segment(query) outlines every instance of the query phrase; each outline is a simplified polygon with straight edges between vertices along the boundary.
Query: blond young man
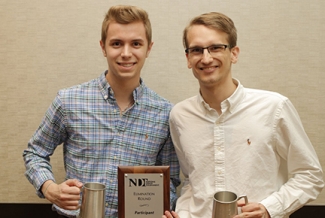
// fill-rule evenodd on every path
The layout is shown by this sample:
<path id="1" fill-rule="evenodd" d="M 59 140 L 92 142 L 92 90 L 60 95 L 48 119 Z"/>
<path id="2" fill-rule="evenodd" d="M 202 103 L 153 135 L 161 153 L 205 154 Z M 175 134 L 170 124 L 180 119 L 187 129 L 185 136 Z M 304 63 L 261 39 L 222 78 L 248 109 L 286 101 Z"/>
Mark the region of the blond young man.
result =
<path id="1" fill-rule="evenodd" d="M 277 93 L 267 91 L 244 88 L 240 82 L 232 77 L 231 66 L 237 62 L 240 50 L 237 44 L 237 35 L 235 26 L 232 20 L 224 14 L 213 12 L 195 17 L 185 29 L 183 38 L 188 66 L 198 80 L 200 88 L 200 93 L 175 105 L 171 111 L 170 120 L 171 134 L 182 171 L 185 177 L 184 184 L 181 190 L 181 195 L 177 201 L 176 212 L 166 212 L 163 218 L 179 217 L 184 218 L 212 218 L 213 196 L 215 192 L 225 190 L 248 196 L 249 204 L 244 206 L 240 201 L 241 213 L 233 218 L 248 217 L 279 218 L 288 217 L 293 212 L 317 197 L 324 186 L 323 173 L 318 158 L 312 145 L 305 132 L 298 114 L 289 99 Z"/>
<path id="2" fill-rule="evenodd" d="M 28 143 L 28 147 L 23 153 L 26 169 L 26 177 L 34 186 L 39 196 L 47 199 L 53 203 L 53 208 L 63 217 L 78 217 L 80 202 L 80 189 L 85 182 L 99 182 L 106 184 L 105 217 L 118 217 L 117 174 L 117 166 L 122 165 L 159 165 L 170 166 L 171 207 L 176 201 L 176 188 L 179 184 L 179 166 L 173 144 L 171 140 L 168 121 L 171 103 L 157 94 L 146 86 L 140 77 L 141 70 L 153 46 L 151 28 L 147 12 L 140 8 L 132 6 L 112 6 L 106 15 L 102 25 L 102 33 L 100 44 L 103 55 L 107 60 L 108 69 L 96 79 L 70 88 L 60 90 L 46 114 L 40 126 Z M 66 175 L 66 181 L 57 184 L 51 169 L 50 158 L 59 144 L 63 144 Z"/>

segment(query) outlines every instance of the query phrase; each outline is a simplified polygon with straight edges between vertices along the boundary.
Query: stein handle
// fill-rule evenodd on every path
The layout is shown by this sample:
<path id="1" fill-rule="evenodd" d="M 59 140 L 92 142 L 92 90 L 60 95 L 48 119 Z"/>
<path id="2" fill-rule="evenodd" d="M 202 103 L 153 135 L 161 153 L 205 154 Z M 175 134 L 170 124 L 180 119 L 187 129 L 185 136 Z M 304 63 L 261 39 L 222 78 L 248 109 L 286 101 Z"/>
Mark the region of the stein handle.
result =
<path id="1" fill-rule="evenodd" d="M 83 195 L 82 197 L 84 189 L 84 184 L 80 189 L 80 193 L 81 197 L 79 201 L 80 202 L 79 207 L 79 212 L 78 216 L 75 217 L 77 218 L 82 218 L 81 212 L 82 200 Z"/>
<path id="2" fill-rule="evenodd" d="M 237 200 L 237 201 L 241 199 L 242 198 L 246 199 L 245 200 L 245 205 L 249 204 L 248 203 L 248 199 L 246 195 L 242 195 L 238 197 Z"/>

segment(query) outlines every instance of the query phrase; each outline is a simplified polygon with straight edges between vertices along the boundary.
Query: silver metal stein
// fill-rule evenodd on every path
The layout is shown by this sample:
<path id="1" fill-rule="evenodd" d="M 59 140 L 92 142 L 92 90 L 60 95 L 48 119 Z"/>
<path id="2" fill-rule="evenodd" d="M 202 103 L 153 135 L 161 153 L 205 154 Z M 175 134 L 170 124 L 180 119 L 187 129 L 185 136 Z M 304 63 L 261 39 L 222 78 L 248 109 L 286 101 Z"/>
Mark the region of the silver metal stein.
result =
<path id="1" fill-rule="evenodd" d="M 98 183 L 85 183 L 82 188 L 82 198 L 80 210 L 79 218 L 104 218 L 105 216 L 105 191 L 106 187 L 104 184 Z"/>
<path id="2" fill-rule="evenodd" d="M 213 209 L 212 214 L 212 218 L 232 218 L 236 215 L 238 214 L 238 210 L 237 201 L 244 197 L 245 200 L 245 205 L 248 204 L 248 199 L 246 195 L 242 195 L 238 197 L 235 193 L 228 191 L 219 191 L 214 194 Z"/>

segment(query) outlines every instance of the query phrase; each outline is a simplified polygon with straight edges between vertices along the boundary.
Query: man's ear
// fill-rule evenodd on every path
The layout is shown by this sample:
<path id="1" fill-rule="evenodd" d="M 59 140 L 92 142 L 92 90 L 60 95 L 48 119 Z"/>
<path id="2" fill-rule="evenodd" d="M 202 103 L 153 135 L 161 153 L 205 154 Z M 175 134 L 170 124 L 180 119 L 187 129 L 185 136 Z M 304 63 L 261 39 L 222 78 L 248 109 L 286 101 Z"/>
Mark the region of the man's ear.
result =
<path id="1" fill-rule="evenodd" d="M 105 45 L 102 41 L 101 39 L 100 41 L 100 46 L 102 50 L 103 56 L 106 57 L 107 55 L 105 49 Z"/>
<path id="2" fill-rule="evenodd" d="M 151 50 L 154 43 L 155 42 L 151 42 L 148 46 L 147 54 L 146 55 L 146 59 L 149 55 Z"/>
<path id="3" fill-rule="evenodd" d="M 190 70 L 192 68 L 191 64 L 189 60 L 188 54 L 186 52 L 185 56 L 186 54 L 187 61 L 187 65 Z"/>
<path id="4" fill-rule="evenodd" d="M 236 46 L 232 48 L 231 51 L 231 61 L 233 64 L 237 63 L 239 54 L 240 52 L 240 50 L 238 46 Z"/>

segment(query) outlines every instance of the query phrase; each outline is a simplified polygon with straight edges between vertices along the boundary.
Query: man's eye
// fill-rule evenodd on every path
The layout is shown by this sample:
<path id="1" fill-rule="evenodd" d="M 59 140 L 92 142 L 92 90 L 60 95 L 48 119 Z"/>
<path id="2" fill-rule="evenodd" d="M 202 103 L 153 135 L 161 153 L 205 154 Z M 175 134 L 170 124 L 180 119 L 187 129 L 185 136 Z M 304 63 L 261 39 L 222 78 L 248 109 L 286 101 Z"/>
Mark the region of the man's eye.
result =
<path id="1" fill-rule="evenodd" d="M 133 45 L 137 47 L 142 45 L 140 44 L 142 43 L 137 42 L 134 42 Z"/>
<path id="2" fill-rule="evenodd" d="M 119 42 L 113 42 L 112 45 L 113 47 L 117 47 L 121 45 L 121 43 Z"/>
<path id="3" fill-rule="evenodd" d="M 220 51 L 224 48 L 221 46 L 216 46 L 218 45 L 214 46 L 210 46 L 209 49 L 210 52 L 215 52 Z"/>
<path id="4" fill-rule="evenodd" d="M 202 53 L 202 48 L 198 48 L 200 47 L 196 48 L 192 48 L 190 51 L 190 53 Z"/>

